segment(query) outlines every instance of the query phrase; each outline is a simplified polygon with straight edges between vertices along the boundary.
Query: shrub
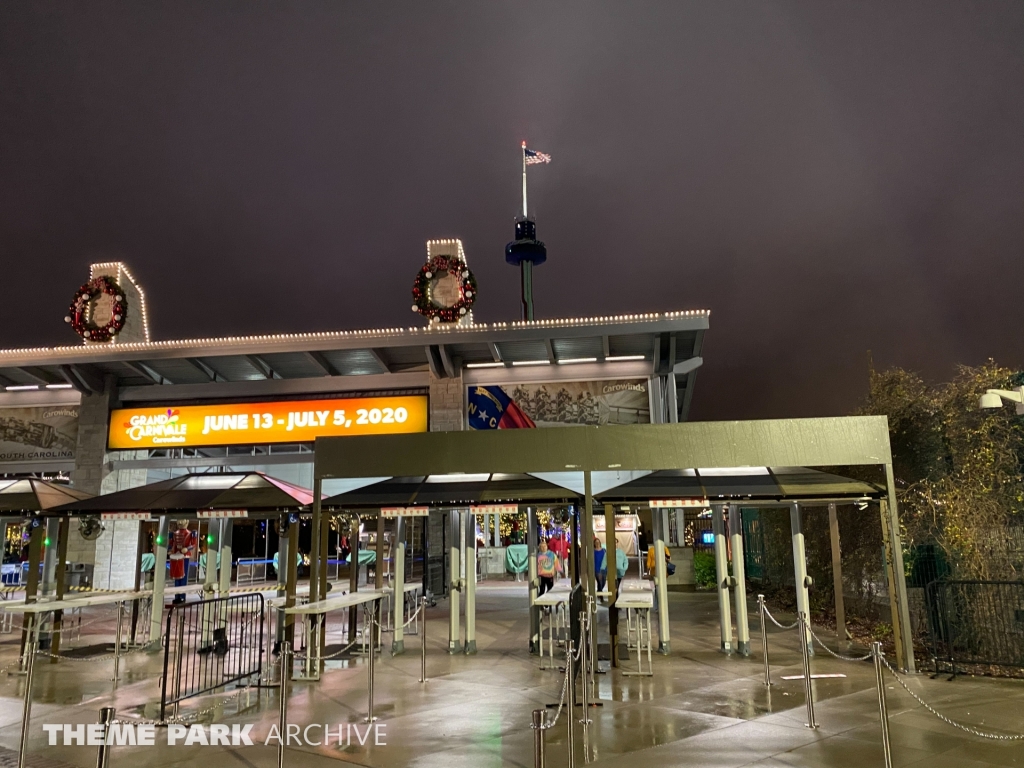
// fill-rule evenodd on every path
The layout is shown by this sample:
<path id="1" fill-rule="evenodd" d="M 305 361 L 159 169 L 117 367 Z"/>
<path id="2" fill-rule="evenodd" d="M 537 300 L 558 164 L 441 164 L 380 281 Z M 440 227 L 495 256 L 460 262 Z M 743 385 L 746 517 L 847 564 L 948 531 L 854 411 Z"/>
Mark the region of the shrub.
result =
<path id="1" fill-rule="evenodd" d="M 711 589 L 715 587 L 716 581 L 716 570 L 715 559 L 713 553 L 705 551 L 695 550 L 693 559 L 695 576 L 695 581 L 697 589 Z"/>

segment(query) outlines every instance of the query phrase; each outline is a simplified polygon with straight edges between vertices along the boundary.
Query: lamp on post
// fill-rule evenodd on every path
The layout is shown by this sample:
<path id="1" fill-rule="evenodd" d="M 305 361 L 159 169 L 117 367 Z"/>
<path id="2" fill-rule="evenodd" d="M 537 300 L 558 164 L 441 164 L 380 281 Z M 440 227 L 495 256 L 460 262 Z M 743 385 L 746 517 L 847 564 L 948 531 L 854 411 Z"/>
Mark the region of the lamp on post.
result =
<path id="1" fill-rule="evenodd" d="M 980 397 L 979 406 L 982 409 L 996 409 L 1002 407 L 1005 401 L 1015 403 L 1017 415 L 1024 415 L 1024 385 L 1014 390 L 1009 390 L 989 389 Z"/>

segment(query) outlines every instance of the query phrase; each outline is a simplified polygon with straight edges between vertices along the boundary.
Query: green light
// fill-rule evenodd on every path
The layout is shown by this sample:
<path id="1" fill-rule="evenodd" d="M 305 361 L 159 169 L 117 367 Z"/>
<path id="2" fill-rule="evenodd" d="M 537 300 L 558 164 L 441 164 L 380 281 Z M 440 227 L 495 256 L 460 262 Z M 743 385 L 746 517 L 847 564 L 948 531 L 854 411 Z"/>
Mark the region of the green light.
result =
<path id="1" fill-rule="evenodd" d="M 165 544 L 165 541 L 163 536 L 157 536 L 156 539 L 156 543 L 157 545 L 161 545 Z"/>
<path id="2" fill-rule="evenodd" d="M 212 534 L 208 534 L 206 538 L 206 540 L 208 544 L 212 544 L 214 541 L 214 537 Z"/>
<path id="3" fill-rule="evenodd" d="M 45 537 L 43 542 L 44 546 L 50 546 L 50 542 L 51 544 L 49 537 Z"/>

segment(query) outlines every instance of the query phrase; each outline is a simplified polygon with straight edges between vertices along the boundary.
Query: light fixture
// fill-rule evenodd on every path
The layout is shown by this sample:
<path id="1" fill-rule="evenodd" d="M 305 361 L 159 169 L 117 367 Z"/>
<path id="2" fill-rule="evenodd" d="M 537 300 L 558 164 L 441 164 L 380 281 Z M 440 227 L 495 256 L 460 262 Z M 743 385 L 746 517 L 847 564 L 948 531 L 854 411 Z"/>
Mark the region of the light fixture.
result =
<path id="1" fill-rule="evenodd" d="M 6 391 L 26 391 L 37 390 L 39 389 L 39 385 L 13 385 L 5 387 Z"/>
<path id="2" fill-rule="evenodd" d="M 548 365 L 550 361 L 546 360 L 530 360 L 526 361 L 513 361 L 512 364 L 514 366 L 529 366 Z"/>
<path id="3" fill-rule="evenodd" d="M 641 361 L 645 359 L 645 355 L 619 355 L 617 356 L 606 356 L 605 360 L 609 362 Z"/>
<path id="4" fill-rule="evenodd" d="M 979 407 L 983 409 L 997 409 L 1003 406 L 1003 401 L 1015 403 L 1017 415 L 1024 415 L 1024 385 L 1013 390 L 988 389 L 981 397 L 979 401 Z"/>
<path id="5" fill-rule="evenodd" d="M 559 365 L 575 364 L 584 363 L 593 363 L 597 362 L 597 357 L 589 357 L 587 358 L 572 358 L 559 360 L 557 361 Z"/>
<path id="6" fill-rule="evenodd" d="M 56 390 L 57 389 L 71 389 L 72 385 L 68 383 L 59 383 L 55 384 L 47 384 L 46 389 Z"/>
<path id="7" fill-rule="evenodd" d="M 501 362 L 489 362 L 485 363 L 469 363 L 465 366 L 470 369 L 483 368 L 493 368 L 502 367 L 505 365 Z"/>

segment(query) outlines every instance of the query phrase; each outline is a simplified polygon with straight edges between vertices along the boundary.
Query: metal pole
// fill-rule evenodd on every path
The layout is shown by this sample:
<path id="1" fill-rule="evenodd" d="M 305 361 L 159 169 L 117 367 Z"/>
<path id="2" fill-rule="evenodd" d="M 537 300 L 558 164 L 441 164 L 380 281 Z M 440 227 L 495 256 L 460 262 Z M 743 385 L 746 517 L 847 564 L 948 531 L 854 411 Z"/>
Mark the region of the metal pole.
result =
<path id="1" fill-rule="evenodd" d="M 378 605 L 378 600 L 373 600 L 369 605 L 369 617 L 370 619 L 368 653 L 368 714 L 365 722 L 372 723 L 374 719 L 373 714 L 374 692 L 374 679 L 375 657 L 376 653 L 375 646 L 375 637 L 376 617 Z"/>
<path id="2" fill-rule="evenodd" d="M 177 717 L 181 693 L 181 686 L 182 668 L 184 653 L 184 645 L 185 613 L 184 606 L 181 606 L 178 616 L 176 639 L 175 672 L 175 696 L 173 715 Z M 175 606 L 172 606 L 172 612 Z M 167 642 L 170 643 L 170 637 Z"/>
<path id="3" fill-rule="evenodd" d="M 281 676 L 280 691 L 280 719 L 279 730 L 281 738 L 278 753 L 278 768 L 284 768 L 284 752 L 287 735 L 287 714 L 291 660 L 291 643 L 285 639 L 280 646 L 280 654 L 283 672 Z"/>
<path id="4" fill-rule="evenodd" d="M 424 595 L 421 600 L 421 605 L 422 619 L 420 633 L 421 631 L 421 677 L 420 682 L 424 684 L 427 680 L 426 673 L 426 610 L 428 602 L 428 598 Z"/>
<path id="5" fill-rule="evenodd" d="M 802 641 L 807 635 L 809 630 L 805 613 L 799 612 L 797 626 L 799 633 L 803 667 L 807 715 L 808 721 L 805 725 L 812 729 L 817 729 L 817 725 L 814 714 L 813 691 L 810 664 L 810 657 L 808 644 Z"/>
<path id="6" fill-rule="evenodd" d="M 566 664 L 566 672 L 568 676 L 567 687 L 567 702 L 568 711 L 567 715 L 568 733 L 567 741 L 568 747 L 568 768 L 575 768 L 575 732 L 574 728 L 575 718 L 574 714 L 575 700 L 575 681 L 573 663 L 574 647 L 570 631 L 566 646 L 567 659 Z"/>
<path id="7" fill-rule="evenodd" d="M 872 648 L 879 708 L 885 768 L 892 768 L 892 760 L 884 679 L 881 642 L 873 642 Z"/>
<path id="8" fill-rule="evenodd" d="M 582 695 L 583 718 L 579 721 L 584 725 L 584 736 L 586 742 L 587 728 L 590 723 L 589 714 L 589 698 L 588 691 L 589 683 L 588 668 L 590 639 L 588 629 L 589 597 L 587 597 L 587 606 L 580 615 L 581 631 L 581 651 Z"/>
<path id="9" fill-rule="evenodd" d="M 118 602 L 116 629 L 114 648 L 114 670 L 112 679 L 116 688 L 119 676 L 120 646 L 124 608 L 124 601 Z"/>
<path id="10" fill-rule="evenodd" d="M 26 657 L 25 666 L 26 679 L 23 710 L 23 717 L 21 733 L 21 741 L 19 751 L 18 768 L 25 768 L 28 736 L 31 717 L 32 689 L 38 630 L 38 615 L 31 613 L 25 613 L 25 619 L 29 625 L 27 629 L 27 641 L 24 647 L 24 652 Z"/>
<path id="11" fill-rule="evenodd" d="M 534 768 L 545 768 L 545 748 L 543 724 L 546 711 L 538 709 L 532 711 L 532 725 L 534 733 Z"/>
<path id="12" fill-rule="evenodd" d="M 767 688 L 771 686 L 768 648 L 765 617 L 765 612 L 766 608 L 763 594 L 758 594 L 758 605 L 763 655 L 764 677 L 764 684 Z"/>
<path id="13" fill-rule="evenodd" d="M 109 760 L 110 745 L 108 739 L 110 728 L 115 716 L 115 709 L 111 707 L 105 707 L 100 709 L 100 723 L 103 727 L 103 737 L 98 749 L 96 766 L 99 768 L 107 768 Z"/>

